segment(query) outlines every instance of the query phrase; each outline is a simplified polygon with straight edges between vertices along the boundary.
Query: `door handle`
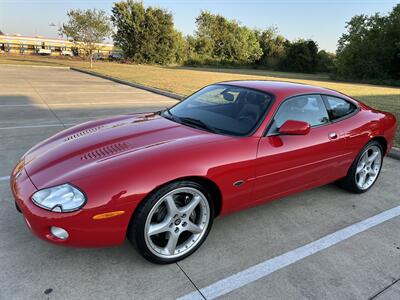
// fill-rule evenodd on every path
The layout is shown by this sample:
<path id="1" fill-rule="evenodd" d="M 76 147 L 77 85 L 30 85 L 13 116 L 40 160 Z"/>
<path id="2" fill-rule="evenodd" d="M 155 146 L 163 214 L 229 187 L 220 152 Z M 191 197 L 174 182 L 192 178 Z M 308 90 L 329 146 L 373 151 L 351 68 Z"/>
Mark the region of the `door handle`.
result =
<path id="1" fill-rule="evenodd" d="M 328 133 L 330 134 L 328 135 L 330 139 L 336 139 L 338 136 L 336 132 L 330 132 L 332 133 Z"/>

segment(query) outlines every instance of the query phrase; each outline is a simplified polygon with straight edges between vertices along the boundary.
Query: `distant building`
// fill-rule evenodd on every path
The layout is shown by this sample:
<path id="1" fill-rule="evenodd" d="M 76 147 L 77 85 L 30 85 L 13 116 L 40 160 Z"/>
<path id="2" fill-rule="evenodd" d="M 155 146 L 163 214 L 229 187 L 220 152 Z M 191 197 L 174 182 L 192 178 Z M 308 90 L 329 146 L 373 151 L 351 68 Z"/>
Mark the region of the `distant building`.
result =
<path id="1" fill-rule="evenodd" d="M 32 54 L 44 55 L 59 56 L 59 55 L 72 56 L 83 55 L 84 53 L 83 47 L 70 41 L 59 38 L 46 38 L 41 36 L 29 37 L 17 35 L 0 35 L 0 53 L 25 54 L 29 55 Z M 107 57 L 113 54 L 114 50 L 114 44 L 99 43 L 97 48 L 96 55 L 98 57 Z"/>

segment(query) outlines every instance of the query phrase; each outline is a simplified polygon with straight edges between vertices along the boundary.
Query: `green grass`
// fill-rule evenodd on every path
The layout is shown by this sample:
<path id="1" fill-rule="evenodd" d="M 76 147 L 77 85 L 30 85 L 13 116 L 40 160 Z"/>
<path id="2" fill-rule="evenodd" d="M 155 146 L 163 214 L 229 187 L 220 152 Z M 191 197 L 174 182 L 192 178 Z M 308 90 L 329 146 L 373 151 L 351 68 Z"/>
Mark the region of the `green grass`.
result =
<path id="1" fill-rule="evenodd" d="M 330 80 L 328 74 L 308 74 L 281 72 L 262 70 L 236 68 L 208 68 L 176 67 L 166 67 L 143 65 L 126 64 L 107 62 L 95 62 L 93 71 L 118 78 L 173 92 L 182 95 L 187 95 L 206 85 L 220 81 L 249 79 L 274 80 L 288 81 L 321 86 L 339 91 L 357 99 L 373 107 L 378 109 L 392 112 L 400 122 L 400 88 L 363 84 L 339 82 Z M 25 56 L 0 56 L 0 64 L 42 65 L 53 66 L 71 66 L 89 69 L 89 63 L 80 59 Z M 396 146 L 400 146 L 400 123 L 399 124 L 395 141 Z"/>

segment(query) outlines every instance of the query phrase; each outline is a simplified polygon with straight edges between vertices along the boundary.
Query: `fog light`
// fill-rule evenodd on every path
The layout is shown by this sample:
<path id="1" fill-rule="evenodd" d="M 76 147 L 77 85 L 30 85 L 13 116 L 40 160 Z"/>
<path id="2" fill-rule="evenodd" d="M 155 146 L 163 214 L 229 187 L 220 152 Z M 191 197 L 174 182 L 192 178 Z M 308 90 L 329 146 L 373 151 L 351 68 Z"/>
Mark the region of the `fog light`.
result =
<path id="1" fill-rule="evenodd" d="M 60 239 L 65 240 L 69 237 L 69 235 L 67 231 L 62 228 L 52 226 L 51 228 L 50 226 L 50 231 L 52 235 Z"/>

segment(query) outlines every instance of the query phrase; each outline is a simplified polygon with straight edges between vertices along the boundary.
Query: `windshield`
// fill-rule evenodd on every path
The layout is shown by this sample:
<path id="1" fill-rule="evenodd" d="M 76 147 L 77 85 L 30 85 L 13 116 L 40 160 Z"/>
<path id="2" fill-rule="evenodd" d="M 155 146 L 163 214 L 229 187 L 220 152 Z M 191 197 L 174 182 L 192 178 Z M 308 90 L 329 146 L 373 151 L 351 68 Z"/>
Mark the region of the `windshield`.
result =
<path id="1" fill-rule="evenodd" d="M 197 92 L 172 108 L 163 112 L 163 116 L 177 122 L 213 132 L 241 136 L 248 135 L 257 128 L 263 117 L 272 99 L 268 94 L 250 89 L 233 86 L 216 84 L 206 87 Z"/>

